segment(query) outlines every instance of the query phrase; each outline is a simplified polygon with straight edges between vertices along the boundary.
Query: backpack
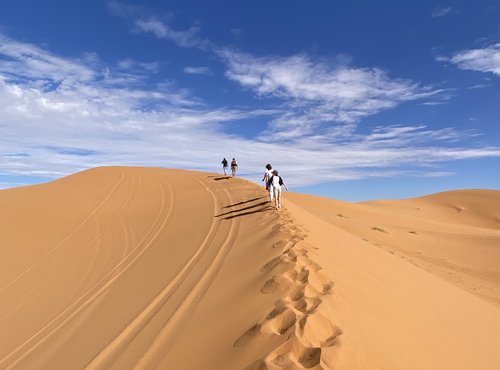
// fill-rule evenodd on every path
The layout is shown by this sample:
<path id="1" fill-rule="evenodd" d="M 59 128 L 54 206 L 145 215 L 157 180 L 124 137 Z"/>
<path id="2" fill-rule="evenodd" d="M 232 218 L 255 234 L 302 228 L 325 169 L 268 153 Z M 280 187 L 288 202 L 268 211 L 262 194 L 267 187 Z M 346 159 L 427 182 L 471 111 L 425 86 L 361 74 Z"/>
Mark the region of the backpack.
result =
<path id="1" fill-rule="evenodd" d="M 272 185 L 273 181 L 273 179 L 275 175 L 271 176 L 268 182 L 268 185 Z M 279 185 L 281 186 L 283 185 L 283 181 L 281 177 L 282 176 L 278 176 L 279 180 Z"/>
<path id="2" fill-rule="evenodd" d="M 237 161 L 235 160 L 234 160 L 231 162 L 231 166 L 234 167 L 238 166 L 237 165 Z"/>

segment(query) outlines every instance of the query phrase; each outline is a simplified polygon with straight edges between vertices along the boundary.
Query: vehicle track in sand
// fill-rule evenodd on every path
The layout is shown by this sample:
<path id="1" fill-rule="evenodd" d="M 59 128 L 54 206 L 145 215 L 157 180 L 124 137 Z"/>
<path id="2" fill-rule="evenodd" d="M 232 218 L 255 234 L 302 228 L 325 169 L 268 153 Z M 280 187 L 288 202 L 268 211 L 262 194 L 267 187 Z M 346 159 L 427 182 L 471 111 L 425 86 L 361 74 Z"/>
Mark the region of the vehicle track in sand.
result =
<path id="1" fill-rule="evenodd" d="M 173 208 L 173 191 L 170 185 L 166 179 L 157 180 L 157 185 L 160 190 L 161 196 L 161 202 L 160 209 L 152 225 L 148 231 L 138 243 L 137 247 L 133 248 L 128 255 L 113 268 L 99 281 L 95 284 L 38 331 L 23 342 L 0 360 L 0 367 L 12 368 L 19 364 L 60 329 L 80 315 L 89 313 L 94 303 L 103 296 L 116 280 L 120 278 L 149 247 L 165 226 L 169 219 Z M 99 205 L 80 225 L 79 227 L 89 220 L 90 218 L 104 203 L 103 200 Z M 105 201 L 109 199 L 116 188 L 123 180 L 125 176 L 124 174 L 122 178 L 105 199 Z M 81 319 L 79 325 L 83 325 L 85 321 Z M 167 195 L 170 201 L 167 203 Z M 71 236 L 77 231 L 76 228 Z M 69 235 L 65 240 L 69 240 Z M 168 193 L 166 195 L 165 187 Z"/>
<path id="2" fill-rule="evenodd" d="M 227 190 L 221 187 L 215 190 L 218 194 L 216 195 L 202 180 L 197 179 L 211 197 L 213 204 L 213 215 L 210 229 L 204 241 L 195 254 L 185 266 L 191 270 L 205 252 L 210 248 L 215 250 L 215 257 L 205 267 L 205 271 L 199 279 L 165 323 L 154 339 L 146 352 L 134 367 L 136 369 L 143 369 L 154 368 L 161 360 L 164 356 L 168 355 L 168 349 L 175 340 L 179 324 L 184 318 L 194 311 L 214 280 L 224 261 L 232 247 L 238 231 L 239 224 L 239 220 L 231 220 L 230 222 L 222 224 L 216 221 L 216 211 L 222 208 L 222 201 L 227 204 L 232 201 L 230 194 Z"/>
<path id="3" fill-rule="evenodd" d="M 6 289 L 17 282 L 20 279 L 34 269 L 41 263 L 49 257 L 68 242 L 74 234 L 83 227 L 105 203 L 109 200 L 116 190 L 121 184 L 125 178 L 125 173 L 121 172 L 121 177 L 114 185 L 110 190 L 105 197 L 84 219 L 59 243 L 42 256 L 38 261 L 31 265 L 7 283 L 4 286 L 0 287 L 0 294 Z"/>

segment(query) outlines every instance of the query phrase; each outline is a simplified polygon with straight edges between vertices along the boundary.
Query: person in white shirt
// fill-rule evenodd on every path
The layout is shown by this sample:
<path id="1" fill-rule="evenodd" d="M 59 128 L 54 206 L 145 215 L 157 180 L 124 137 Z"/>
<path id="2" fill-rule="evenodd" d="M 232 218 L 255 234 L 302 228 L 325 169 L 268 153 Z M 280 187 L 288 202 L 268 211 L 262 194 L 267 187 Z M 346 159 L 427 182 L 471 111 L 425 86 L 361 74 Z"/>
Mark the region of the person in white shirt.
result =
<path id="1" fill-rule="evenodd" d="M 278 175 L 278 171 L 277 170 L 273 170 L 273 175 L 270 180 L 271 183 L 273 187 L 274 192 L 275 204 L 276 209 L 282 208 L 281 207 L 281 186 L 284 186 L 286 191 L 288 191 L 288 189 L 282 178 Z"/>
<path id="2" fill-rule="evenodd" d="M 266 170 L 263 177 L 262 181 L 265 181 L 266 190 L 269 192 L 269 197 L 271 203 L 273 199 L 273 187 L 270 181 L 271 178 L 273 174 L 272 172 L 272 168 L 271 164 L 268 164 L 265 166 Z"/>

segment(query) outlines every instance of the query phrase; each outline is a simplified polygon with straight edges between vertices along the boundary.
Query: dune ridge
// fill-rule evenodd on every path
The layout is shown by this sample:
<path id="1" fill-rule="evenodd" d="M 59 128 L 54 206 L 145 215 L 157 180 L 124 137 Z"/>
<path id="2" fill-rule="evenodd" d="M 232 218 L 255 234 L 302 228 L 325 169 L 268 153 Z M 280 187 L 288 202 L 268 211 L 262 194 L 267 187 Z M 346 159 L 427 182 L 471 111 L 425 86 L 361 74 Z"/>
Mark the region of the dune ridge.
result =
<path id="1" fill-rule="evenodd" d="M 246 368 L 247 370 L 282 368 L 311 369 L 331 368 L 332 364 L 328 363 L 322 353 L 334 344 L 337 337 L 343 332 L 331 323 L 330 319 L 317 313 L 317 308 L 323 303 L 323 297 L 330 293 L 333 283 L 322 276 L 320 266 L 308 257 L 308 246 L 303 241 L 306 236 L 301 229 L 294 225 L 288 211 L 280 213 L 280 220 L 277 225 L 272 228 L 274 232 L 285 229 L 290 233 L 288 242 L 282 240 L 275 243 L 271 247 L 280 249 L 280 255 L 272 259 L 262 267 L 261 271 L 272 275 L 261 288 L 261 293 L 268 294 L 278 290 L 283 286 L 287 287 L 286 294 L 274 303 L 274 308 L 263 317 L 234 343 L 235 347 L 243 346 L 260 335 L 260 339 L 278 335 L 287 337 L 287 341 L 271 351 L 265 356 L 259 359 Z"/>
<path id="2" fill-rule="evenodd" d="M 499 276 L 500 200 L 498 191 L 458 191 L 399 201 L 376 201 L 354 204 L 294 193 L 284 193 L 284 208 L 278 212 L 270 206 L 263 188 L 245 180 L 204 172 L 131 167 L 98 167 L 46 184 L 0 191 L 0 301 L 0 368 L 81 369 L 310 369 L 495 369 L 500 360 L 496 347 L 500 340 Z"/>

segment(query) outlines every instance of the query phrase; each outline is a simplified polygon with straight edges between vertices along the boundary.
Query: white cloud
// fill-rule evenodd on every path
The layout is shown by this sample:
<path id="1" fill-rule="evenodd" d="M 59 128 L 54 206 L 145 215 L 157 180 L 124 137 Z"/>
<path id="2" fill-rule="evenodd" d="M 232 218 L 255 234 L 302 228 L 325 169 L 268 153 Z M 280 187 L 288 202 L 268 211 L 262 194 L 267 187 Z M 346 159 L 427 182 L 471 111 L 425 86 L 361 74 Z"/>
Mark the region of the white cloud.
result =
<path id="1" fill-rule="evenodd" d="M 399 147 L 420 144 L 430 145 L 433 141 L 455 142 L 467 140 L 482 135 L 474 130 L 465 130 L 459 131 L 450 127 L 439 129 L 429 129 L 426 125 L 412 126 L 399 126 L 389 125 L 387 126 L 380 126 L 376 128 L 369 134 L 364 137 L 363 142 L 375 145 L 382 145 L 386 146 L 389 144 L 393 147 Z"/>
<path id="2" fill-rule="evenodd" d="M 201 66 L 203 67 L 186 66 L 184 69 L 184 72 L 188 74 L 195 74 L 208 75 L 212 75 L 212 72 L 210 68 Z"/>
<path id="3" fill-rule="evenodd" d="M 403 101 L 432 93 L 409 82 L 391 80 L 384 73 L 367 70 L 348 69 L 333 78 L 328 74 L 312 76 L 302 69 L 300 59 L 296 60 L 298 79 L 279 77 L 280 66 L 287 65 L 287 59 L 269 72 L 265 64 L 259 78 L 270 80 L 249 86 L 257 91 L 262 84 L 268 86 L 263 95 L 276 96 L 287 101 L 287 106 L 281 110 L 247 110 L 224 107 L 211 107 L 172 84 L 143 84 L 149 69 L 136 67 L 142 62 L 128 60 L 120 61 L 116 67 L 103 65 L 95 55 L 91 57 L 94 62 L 59 56 L 32 45 L 18 42 L 2 36 L 0 46 L 0 154 L 2 182 L 10 175 L 13 185 L 23 183 L 22 176 L 57 177 L 90 167 L 101 165 L 140 165 L 218 171 L 221 157 L 237 157 L 241 165 L 241 174 L 247 178 L 260 180 L 263 164 L 270 162 L 282 172 L 291 187 L 337 180 L 373 176 L 390 176 L 406 165 L 426 165 L 465 158 L 500 157 L 500 148 L 463 148 L 456 143 L 475 134 L 470 132 L 461 133 L 451 129 L 432 130 L 424 125 L 414 127 L 398 126 L 381 127 L 366 135 L 356 134 L 355 110 L 359 117 Z M 244 138 L 231 132 L 231 123 L 247 118 L 274 119 L 281 135 L 289 134 L 296 139 L 285 143 L 260 133 L 254 138 Z M 310 128 L 310 116 L 320 121 L 339 119 L 348 123 L 338 126 L 328 126 L 319 131 Z M 329 92 L 326 87 L 351 81 L 355 86 L 351 91 Z M 306 58 L 315 72 L 331 71 L 321 64 L 317 65 Z M 397 90 L 403 98 L 394 97 L 392 92 L 379 92 L 383 86 Z M 374 87 L 364 85 L 357 73 L 374 81 Z M 297 80 L 309 85 L 301 89 Z M 362 99 L 367 99 L 372 102 L 364 105 Z M 311 91 L 314 86 L 323 91 Z M 153 67 L 148 73 L 156 73 Z"/>
<path id="4" fill-rule="evenodd" d="M 409 80 L 390 78 L 386 72 L 376 68 L 361 68 L 315 60 L 304 54 L 295 55 L 288 57 L 257 57 L 225 48 L 216 50 L 218 54 L 227 64 L 227 77 L 254 92 L 261 97 L 271 97 L 281 99 L 288 104 L 288 113 L 272 122 L 270 133 L 276 138 L 284 139 L 311 133 L 320 123 L 350 123 L 357 122 L 362 118 L 393 107 L 405 102 L 429 97 L 442 92 L 418 84 Z"/>
<path id="5" fill-rule="evenodd" d="M 136 26 L 144 32 L 150 33 L 158 38 L 172 41 L 182 47 L 197 47 L 219 56 L 226 66 L 226 77 L 253 91 L 260 97 L 280 98 L 286 104 L 285 113 L 271 122 L 269 130 L 265 133 L 268 139 L 292 140 L 303 135 L 311 134 L 321 123 L 354 123 L 365 117 L 396 106 L 405 102 L 430 97 L 442 92 L 409 80 L 392 78 L 383 69 L 354 67 L 346 65 L 347 57 L 342 55 L 335 60 L 328 62 L 314 59 L 305 54 L 294 55 L 287 57 L 257 57 L 228 48 L 218 46 L 207 40 L 203 40 L 198 36 L 200 29 L 195 25 L 187 31 L 175 31 L 167 23 L 151 18 L 136 20 Z M 204 67 L 185 67 L 184 73 L 211 73 Z"/>
<path id="6" fill-rule="evenodd" d="M 166 23 L 154 18 L 150 18 L 146 19 L 140 19 L 135 21 L 136 31 L 149 33 L 160 39 L 172 41 L 181 47 L 189 48 L 190 47 L 203 47 L 204 41 L 197 36 L 200 30 L 198 26 L 192 26 L 188 31 L 175 31 Z"/>
<path id="7" fill-rule="evenodd" d="M 434 9 L 431 15 L 431 17 L 442 17 L 447 15 L 454 11 L 452 7 L 438 7 Z"/>
<path id="8" fill-rule="evenodd" d="M 233 80 L 261 95 L 271 95 L 280 97 L 330 105 L 332 109 L 338 108 L 339 110 L 352 111 L 362 103 L 360 110 L 370 113 L 393 106 L 403 101 L 407 101 L 429 96 L 435 93 L 427 88 L 422 88 L 412 81 L 399 79 L 391 79 L 386 72 L 376 68 L 360 68 L 345 66 L 331 66 L 324 62 L 313 60 L 304 54 L 287 57 L 270 57 L 258 58 L 245 54 L 226 50 L 223 54 L 228 64 L 227 76 Z"/>
<path id="9" fill-rule="evenodd" d="M 350 124 L 359 122 L 363 118 L 412 100 L 428 98 L 443 92 L 427 86 L 422 86 L 410 80 L 391 78 L 386 71 L 376 68 L 349 67 L 350 57 L 343 55 L 329 61 L 316 60 L 305 54 L 294 55 L 287 57 L 257 57 L 225 47 L 218 46 L 207 40 L 201 40 L 198 35 L 199 27 L 193 27 L 188 31 L 174 31 L 167 23 L 152 19 L 146 21 L 142 19 L 136 22 L 144 32 L 150 33 L 159 38 L 172 41 L 183 47 L 197 47 L 218 56 L 226 66 L 226 77 L 251 90 L 260 98 L 279 98 L 284 105 L 279 108 L 284 112 L 269 123 L 269 128 L 265 131 L 263 141 L 291 141 L 306 135 L 312 135 L 322 125 Z M 207 74 L 212 72 L 204 67 L 186 67 L 183 72 L 190 73 Z"/>
<path id="10" fill-rule="evenodd" d="M 82 82 L 92 80 L 96 78 L 96 72 L 92 69 L 76 61 L 58 57 L 44 51 L 36 46 L 28 44 L 16 42 L 0 34 L 0 54 L 4 58 L 0 66 L 0 73 L 8 80 L 17 79 L 43 81 L 52 81 L 56 80 L 63 81 L 67 83 Z"/>
<path id="11" fill-rule="evenodd" d="M 118 61 L 117 65 L 119 69 L 127 71 L 133 71 L 136 73 L 142 72 L 149 73 L 157 73 L 159 70 L 159 63 L 155 62 L 148 63 L 136 61 L 130 58 L 128 58 Z"/>
<path id="12" fill-rule="evenodd" d="M 481 84 L 476 84 L 469 87 L 467 88 L 470 89 L 481 89 L 490 87 L 494 86 L 490 83 L 479 83 Z"/>
<path id="13" fill-rule="evenodd" d="M 451 57 L 448 58 L 440 57 L 440 62 L 445 60 L 455 65 L 459 68 L 465 70 L 471 70 L 485 72 L 490 72 L 500 77 L 500 42 L 481 49 L 474 49 L 464 50 L 456 53 Z"/>

